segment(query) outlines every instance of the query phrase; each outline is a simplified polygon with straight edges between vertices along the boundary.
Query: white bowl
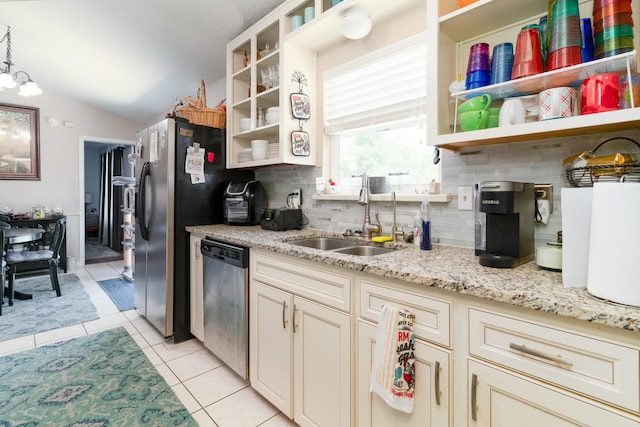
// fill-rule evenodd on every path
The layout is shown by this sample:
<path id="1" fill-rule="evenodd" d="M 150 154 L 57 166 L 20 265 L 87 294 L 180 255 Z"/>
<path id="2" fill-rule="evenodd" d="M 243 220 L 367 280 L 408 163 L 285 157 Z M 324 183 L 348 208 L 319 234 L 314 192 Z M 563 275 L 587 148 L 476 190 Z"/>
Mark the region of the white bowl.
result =
<path id="1" fill-rule="evenodd" d="M 279 106 L 273 106 L 275 107 L 270 107 L 266 109 L 267 113 L 272 113 L 279 114 Z"/>
<path id="2" fill-rule="evenodd" d="M 266 115 L 266 120 L 267 124 L 274 124 L 278 123 L 279 119 L 279 113 L 277 112 L 267 112 Z"/>
<path id="3" fill-rule="evenodd" d="M 250 130 L 251 126 L 251 118 L 241 118 L 239 122 L 239 127 L 241 132 L 244 132 Z"/>

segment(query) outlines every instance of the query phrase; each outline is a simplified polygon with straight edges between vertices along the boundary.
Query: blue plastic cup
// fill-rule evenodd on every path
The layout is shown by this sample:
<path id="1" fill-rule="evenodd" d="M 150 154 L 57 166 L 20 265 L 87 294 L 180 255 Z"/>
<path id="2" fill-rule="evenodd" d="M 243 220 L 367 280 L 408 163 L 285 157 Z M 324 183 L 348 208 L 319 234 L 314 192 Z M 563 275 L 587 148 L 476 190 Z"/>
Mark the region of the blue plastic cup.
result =
<path id="1" fill-rule="evenodd" d="M 588 62 L 594 60 L 594 42 L 593 31 L 590 18 L 583 18 L 581 28 L 582 43 L 583 43 L 581 52 L 582 58 L 582 62 Z"/>
<path id="2" fill-rule="evenodd" d="M 491 64 L 491 69 L 490 84 L 500 83 L 511 80 L 514 57 L 514 48 L 512 43 L 502 43 L 494 46 Z"/>

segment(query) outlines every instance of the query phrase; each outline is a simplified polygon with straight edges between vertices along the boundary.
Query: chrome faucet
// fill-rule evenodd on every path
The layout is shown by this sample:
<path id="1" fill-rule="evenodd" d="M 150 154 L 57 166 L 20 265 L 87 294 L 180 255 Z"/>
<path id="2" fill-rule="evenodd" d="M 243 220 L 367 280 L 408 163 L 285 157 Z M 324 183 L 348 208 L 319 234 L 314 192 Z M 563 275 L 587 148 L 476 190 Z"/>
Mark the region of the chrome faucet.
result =
<path id="1" fill-rule="evenodd" d="M 405 234 L 403 230 L 398 230 L 396 219 L 397 204 L 396 197 L 396 191 L 392 192 L 393 206 L 393 221 L 392 234 L 392 238 L 394 242 L 398 241 L 398 235 L 403 241 L 404 239 L 404 234 Z"/>
<path id="2" fill-rule="evenodd" d="M 374 233 L 379 234 L 381 231 L 381 225 L 371 223 L 370 214 L 370 205 L 369 198 L 370 194 L 369 187 L 369 178 L 367 173 L 365 172 L 362 177 L 362 185 L 358 202 L 359 205 L 365 205 L 365 213 L 363 226 L 362 231 L 362 238 L 371 238 Z"/>

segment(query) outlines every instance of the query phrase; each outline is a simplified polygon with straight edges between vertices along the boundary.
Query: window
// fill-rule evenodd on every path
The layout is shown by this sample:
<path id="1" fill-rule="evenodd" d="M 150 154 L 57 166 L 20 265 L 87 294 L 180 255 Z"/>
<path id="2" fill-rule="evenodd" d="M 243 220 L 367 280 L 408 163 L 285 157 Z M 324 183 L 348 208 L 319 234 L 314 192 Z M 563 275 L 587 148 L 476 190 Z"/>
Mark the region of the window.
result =
<path id="1" fill-rule="evenodd" d="M 331 178 L 339 182 L 344 191 L 357 192 L 361 184 L 360 174 L 366 172 L 371 176 L 388 176 L 392 191 L 407 193 L 425 189 L 428 183 L 435 179 L 439 181 L 441 167 L 433 164 L 434 147 L 427 145 L 424 106 L 426 99 L 426 36 L 422 33 L 324 73 L 325 111 L 325 133 L 332 136 Z"/>

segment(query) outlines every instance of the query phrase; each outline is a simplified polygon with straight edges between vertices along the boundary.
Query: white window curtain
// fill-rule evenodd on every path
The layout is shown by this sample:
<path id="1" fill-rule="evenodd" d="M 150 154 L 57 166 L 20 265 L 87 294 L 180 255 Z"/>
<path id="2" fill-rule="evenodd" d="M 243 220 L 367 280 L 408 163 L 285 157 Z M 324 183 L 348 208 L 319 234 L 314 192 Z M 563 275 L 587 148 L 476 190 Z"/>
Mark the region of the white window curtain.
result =
<path id="1" fill-rule="evenodd" d="M 422 32 L 413 36 L 328 71 L 324 73 L 324 104 L 325 134 L 332 135 L 359 128 L 364 128 L 414 117 L 418 118 L 424 114 L 426 99 L 426 68 L 427 58 L 426 33 Z"/>

